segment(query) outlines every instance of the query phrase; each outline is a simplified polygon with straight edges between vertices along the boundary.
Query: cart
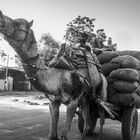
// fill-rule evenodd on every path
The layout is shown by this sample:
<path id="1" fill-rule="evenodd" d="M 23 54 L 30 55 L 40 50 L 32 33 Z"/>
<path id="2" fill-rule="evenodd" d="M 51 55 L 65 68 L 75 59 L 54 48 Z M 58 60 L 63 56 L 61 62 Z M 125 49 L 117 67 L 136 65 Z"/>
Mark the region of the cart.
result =
<path id="1" fill-rule="evenodd" d="M 118 106 L 113 104 L 114 103 L 108 102 L 104 102 L 99 99 L 97 99 L 95 103 L 95 101 L 91 101 L 89 104 L 89 114 L 91 122 L 91 124 L 90 128 L 88 132 L 88 135 L 90 135 L 94 130 L 96 126 L 97 119 L 100 118 L 98 107 L 99 105 L 105 110 L 104 113 L 105 118 L 109 118 L 113 120 L 117 120 L 121 122 L 122 136 L 123 140 L 135 140 L 136 138 L 138 122 L 138 112 L 136 107 L 135 106 L 127 107 Z M 82 116 L 81 109 L 79 106 L 78 113 L 78 127 L 80 132 L 83 133 L 84 124 L 84 120 Z"/>

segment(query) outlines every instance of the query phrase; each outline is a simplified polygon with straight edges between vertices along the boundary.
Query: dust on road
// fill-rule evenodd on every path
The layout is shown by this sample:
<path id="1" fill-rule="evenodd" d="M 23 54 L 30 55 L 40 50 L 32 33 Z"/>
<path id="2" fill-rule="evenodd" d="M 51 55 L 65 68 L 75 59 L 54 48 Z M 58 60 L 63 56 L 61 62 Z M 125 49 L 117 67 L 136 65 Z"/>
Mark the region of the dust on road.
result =
<path id="1" fill-rule="evenodd" d="M 44 98 L 39 98 L 42 96 L 1 96 L 0 99 L 0 140 L 48 140 L 47 136 L 49 132 L 50 119 L 49 114 L 48 100 Z M 120 122 L 107 119 L 104 128 L 102 139 L 105 140 L 122 140 L 121 133 L 121 126 Z M 77 127 L 77 119 L 75 118 L 72 124 L 71 131 L 69 135 L 68 136 L 69 140 L 80 140 L 81 136 L 81 135 Z M 65 122 L 65 106 L 62 105 L 60 109 L 60 119 L 58 129 L 59 136 L 61 134 L 62 128 Z M 99 121 L 97 125 L 97 126 L 93 135 L 94 136 L 87 137 L 86 140 L 97 140 L 99 131 Z M 140 124 L 138 126 L 138 130 L 137 139 L 138 140 L 140 139 Z M 139 114 L 139 119 L 140 119 L 140 115 Z"/>

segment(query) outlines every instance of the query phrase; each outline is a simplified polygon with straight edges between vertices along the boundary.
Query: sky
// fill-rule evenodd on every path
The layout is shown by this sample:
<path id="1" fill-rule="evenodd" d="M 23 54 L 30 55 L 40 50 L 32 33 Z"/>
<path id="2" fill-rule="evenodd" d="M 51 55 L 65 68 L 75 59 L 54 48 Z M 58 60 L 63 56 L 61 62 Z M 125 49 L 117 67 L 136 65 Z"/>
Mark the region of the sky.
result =
<path id="1" fill-rule="evenodd" d="M 14 19 L 19 18 L 24 18 L 29 21 L 33 20 L 34 22 L 32 28 L 35 34 L 36 40 L 38 41 L 43 33 L 49 33 L 58 41 L 63 41 L 63 36 L 67 27 L 66 24 L 75 19 L 78 15 L 85 16 L 92 18 L 96 18 L 95 25 L 95 30 L 103 28 L 108 37 L 112 37 L 113 43 L 117 43 L 118 47 L 118 50 L 140 50 L 139 42 L 140 38 L 140 4 L 140 0 L 0 0 L 0 10 L 6 15 Z M 0 46 L 3 46 L 3 44 L 0 43 Z M 11 54 L 11 49 L 10 52 Z"/>

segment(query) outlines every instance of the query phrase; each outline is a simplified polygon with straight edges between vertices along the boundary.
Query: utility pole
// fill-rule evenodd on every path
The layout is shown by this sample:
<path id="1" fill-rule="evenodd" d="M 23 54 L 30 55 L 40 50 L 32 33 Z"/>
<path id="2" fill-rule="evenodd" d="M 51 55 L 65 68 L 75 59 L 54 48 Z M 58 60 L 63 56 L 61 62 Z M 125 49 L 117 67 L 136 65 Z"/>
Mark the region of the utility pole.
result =
<path id="1" fill-rule="evenodd" d="M 8 71 L 9 61 L 9 53 L 7 56 L 7 63 L 6 67 L 5 80 L 5 90 L 9 89 L 8 88 L 8 78 L 7 80 L 8 75 Z"/>

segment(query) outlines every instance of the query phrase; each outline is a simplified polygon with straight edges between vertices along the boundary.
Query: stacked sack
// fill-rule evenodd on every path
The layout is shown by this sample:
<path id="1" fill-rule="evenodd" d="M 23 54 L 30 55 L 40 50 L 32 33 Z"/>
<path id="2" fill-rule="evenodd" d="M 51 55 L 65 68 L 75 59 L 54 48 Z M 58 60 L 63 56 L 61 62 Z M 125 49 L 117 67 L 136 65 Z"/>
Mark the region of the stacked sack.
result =
<path id="1" fill-rule="evenodd" d="M 140 72 L 139 74 L 140 68 L 140 52 L 132 51 L 113 52 L 109 51 L 105 51 L 98 55 L 97 56 L 99 60 L 102 65 L 102 70 L 108 82 L 109 87 L 108 92 L 108 100 L 114 103 L 115 104 L 123 106 L 129 106 L 136 105 L 137 108 L 140 108 Z M 137 56 L 136 58 L 134 57 Z"/>

